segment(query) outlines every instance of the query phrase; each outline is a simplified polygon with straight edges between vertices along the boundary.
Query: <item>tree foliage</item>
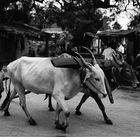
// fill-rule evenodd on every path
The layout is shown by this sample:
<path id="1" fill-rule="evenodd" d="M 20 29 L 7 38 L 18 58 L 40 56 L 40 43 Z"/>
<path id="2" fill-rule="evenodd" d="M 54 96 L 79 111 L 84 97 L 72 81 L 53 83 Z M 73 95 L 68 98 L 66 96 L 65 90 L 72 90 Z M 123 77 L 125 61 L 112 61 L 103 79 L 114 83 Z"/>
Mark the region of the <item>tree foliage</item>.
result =
<path id="1" fill-rule="evenodd" d="M 22 21 L 22 22 L 27 22 L 31 19 L 30 16 L 30 11 L 33 9 L 39 8 L 36 6 L 36 2 L 48 4 L 49 3 L 51 3 L 49 9 L 53 14 L 57 14 L 55 13 L 56 7 L 53 5 L 55 1 L 56 2 L 60 5 L 61 9 L 61 11 L 59 8 L 60 13 L 59 13 L 61 18 L 62 11 L 64 14 L 64 12 L 77 11 L 77 12 L 81 11 L 81 13 L 83 12 L 87 12 L 87 8 L 86 10 L 83 9 L 86 8 L 89 6 L 89 12 L 92 8 L 94 10 L 91 12 L 95 12 L 94 8 L 95 9 L 100 8 L 104 8 L 106 9 L 111 8 L 111 11 L 114 7 L 116 9 L 118 13 L 122 11 L 126 11 L 128 12 L 131 10 L 138 11 L 135 9 L 131 9 L 129 8 L 130 2 L 134 7 L 139 8 L 140 8 L 140 4 L 139 0 L 52 0 L 52 2 L 45 0 L 0 0 L 0 13 L 1 19 L 0 17 L 0 22 L 4 21 L 9 22 L 14 21 L 16 17 L 16 22 L 18 19 Z M 49 17 L 50 20 L 54 20 L 54 19 Z M 113 5 L 112 3 L 111 5 L 111 1 L 114 1 Z M 18 16 L 21 15 L 23 16 Z M 22 20 L 21 19 L 22 17 Z M 8 21 L 7 20 L 8 18 Z"/>
<path id="2" fill-rule="evenodd" d="M 90 32 L 95 33 L 102 27 L 103 23 L 102 12 L 97 11 L 97 9 L 107 9 L 111 11 L 115 11 L 115 14 L 114 13 L 109 17 L 110 19 L 108 20 L 112 21 L 115 19 L 115 15 L 120 13 L 125 11 L 126 12 L 131 14 L 130 11 L 137 13 L 134 15 L 140 15 L 138 10 L 136 10 L 140 8 L 140 4 L 139 0 L 112 0 L 114 1 L 112 4 L 111 0 L 54 0 L 50 1 L 44 0 L 0 0 L 0 23 L 3 22 L 10 22 L 8 23 L 14 22 L 29 23 L 35 24 L 42 28 L 42 25 L 47 23 L 48 24 L 56 23 L 61 27 L 64 29 L 68 29 L 75 37 L 77 42 L 82 42 L 82 38 L 84 33 L 86 32 Z M 114 22 L 114 27 L 117 28 L 121 28 L 119 27 L 118 22 Z M 137 21 L 135 24 L 133 21 L 132 25 L 138 24 L 139 20 L 138 16 L 137 17 Z M 37 5 L 37 2 L 45 5 L 41 6 Z M 130 4 L 134 6 L 135 8 L 130 9 Z"/>
<path id="3" fill-rule="evenodd" d="M 106 16 L 107 10 L 108 10 L 110 14 L 108 14 L 109 21 L 112 23 L 112 22 L 117 23 L 115 22 L 119 23 L 123 22 L 123 25 L 124 23 L 123 21 L 125 21 L 125 25 L 126 23 L 127 25 L 127 27 L 131 28 L 133 24 L 134 25 L 135 24 L 136 25 L 139 21 L 137 20 L 139 16 L 140 12 L 140 4 L 139 0 L 114 0 L 114 3 L 113 4 L 118 6 L 115 8 L 110 8 L 106 10 L 105 9 L 103 15 Z M 132 20 L 132 24 L 130 24 L 131 22 Z"/>
<path id="4" fill-rule="evenodd" d="M 103 2 L 99 0 L 55 0 L 50 4 L 48 9 L 46 9 L 46 12 L 49 13 L 51 8 L 51 11 L 53 11 L 53 17 L 55 23 L 56 22 L 58 26 L 61 26 L 64 30 L 65 28 L 68 29 L 74 36 L 75 41 L 76 39 L 76 44 L 82 43 L 83 35 L 85 32 L 89 32 L 96 33 L 98 29 L 100 29 L 102 26 L 102 22 L 101 17 L 102 17 L 100 13 L 96 12 L 97 8 L 102 7 L 100 8 L 117 7 L 109 4 L 109 0 L 107 0 Z M 57 3 L 57 6 L 54 5 Z M 56 7 L 59 5 L 59 8 Z M 48 14 L 51 15 L 52 15 L 52 14 Z"/>
<path id="5" fill-rule="evenodd" d="M 102 26 L 102 21 L 100 20 L 101 16 L 100 14 L 96 13 L 96 9 L 97 9 L 94 5 L 93 1 L 85 0 L 84 2 L 83 0 L 75 1 L 77 0 L 69 2 L 63 1 L 63 3 L 60 3 L 60 0 L 59 2 L 61 6 L 62 7 L 58 10 L 54 11 L 55 22 L 60 26 L 65 29 L 66 28 L 74 35 L 77 42 L 75 43 L 81 42 L 82 37 L 85 32 L 91 32 L 96 33 L 98 29 Z"/>

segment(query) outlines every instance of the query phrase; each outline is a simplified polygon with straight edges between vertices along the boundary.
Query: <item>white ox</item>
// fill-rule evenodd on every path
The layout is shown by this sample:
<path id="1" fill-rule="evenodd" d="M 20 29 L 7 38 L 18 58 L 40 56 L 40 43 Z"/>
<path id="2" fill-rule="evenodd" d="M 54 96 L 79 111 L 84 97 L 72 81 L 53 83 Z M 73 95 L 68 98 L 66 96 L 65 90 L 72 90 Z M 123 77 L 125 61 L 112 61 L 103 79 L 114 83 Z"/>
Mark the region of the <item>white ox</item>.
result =
<path id="1" fill-rule="evenodd" d="M 10 63 L 7 67 L 8 74 L 11 80 L 14 87 L 14 89 L 9 99 L 7 100 L 5 105 L 3 105 L 3 109 L 5 112 L 5 114 L 10 115 L 8 111 L 9 106 L 11 101 L 14 96 L 18 93 L 20 102 L 20 104 L 26 115 L 31 125 L 36 125 L 36 123 L 29 113 L 26 106 L 25 93 L 25 89 L 37 94 L 47 94 L 45 93 L 51 94 L 54 99 L 55 99 L 57 103 L 56 112 L 56 116 L 55 120 L 56 128 L 65 130 L 68 126 L 68 119 L 70 114 L 65 100 L 70 99 L 80 92 L 82 88 L 81 78 L 80 75 L 81 69 L 63 68 L 54 67 L 54 66 L 51 61 L 51 58 L 28 57 L 27 57 L 22 57 Z M 107 94 L 105 78 L 104 73 L 97 63 L 95 61 L 94 65 L 90 65 L 92 64 L 86 62 L 81 58 L 87 73 L 84 81 L 85 85 L 94 93 L 90 93 L 91 95 L 97 93 L 99 97 L 106 97 Z M 59 120 L 59 116 L 62 109 L 65 115 L 65 119 L 64 121 L 61 125 L 59 121 Z M 66 55 L 70 58 L 72 56 Z"/>

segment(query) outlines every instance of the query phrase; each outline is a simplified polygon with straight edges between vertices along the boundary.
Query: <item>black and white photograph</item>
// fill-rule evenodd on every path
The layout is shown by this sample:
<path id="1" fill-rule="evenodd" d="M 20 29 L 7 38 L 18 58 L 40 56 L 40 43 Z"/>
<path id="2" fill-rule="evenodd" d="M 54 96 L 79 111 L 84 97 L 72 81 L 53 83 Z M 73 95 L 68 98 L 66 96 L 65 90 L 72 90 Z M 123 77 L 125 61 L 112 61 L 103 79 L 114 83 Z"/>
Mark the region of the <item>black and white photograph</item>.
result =
<path id="1" fill-rule="evenodd" d="M 33 138 L 67 138 L 72 137 L 79 138 L 105 138 L 109 137 L 136 138 L 140 137 L 140 0 L 0 0 L 0 138 L 22 138 L 26 137 Z"/>

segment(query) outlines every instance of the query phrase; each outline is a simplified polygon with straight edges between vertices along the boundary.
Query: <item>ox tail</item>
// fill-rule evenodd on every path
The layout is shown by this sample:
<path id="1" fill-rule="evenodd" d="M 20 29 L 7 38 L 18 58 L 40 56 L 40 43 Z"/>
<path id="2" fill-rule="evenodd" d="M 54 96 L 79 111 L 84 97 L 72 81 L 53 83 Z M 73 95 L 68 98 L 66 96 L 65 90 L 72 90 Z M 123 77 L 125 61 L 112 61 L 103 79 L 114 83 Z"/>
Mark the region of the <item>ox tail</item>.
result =
<path id="1" fill-rule="evenodd" d="M 105 84 L 107 92 L 110 102 L 111 103 L 113 104 L 114 103 L 114 99 L 113 98 L 111 89 L 108 81 L 106 77 L 105 78 Z"/>
<path id="2" fill-rule="evenodd" d="M 1 106 L 2 111 L 3 110 L 7 104 L 9 100 L 11 93 L 10 91 L 11 79 L 9 79 L 8 90 L 7 96 L 6 97 Z"/>

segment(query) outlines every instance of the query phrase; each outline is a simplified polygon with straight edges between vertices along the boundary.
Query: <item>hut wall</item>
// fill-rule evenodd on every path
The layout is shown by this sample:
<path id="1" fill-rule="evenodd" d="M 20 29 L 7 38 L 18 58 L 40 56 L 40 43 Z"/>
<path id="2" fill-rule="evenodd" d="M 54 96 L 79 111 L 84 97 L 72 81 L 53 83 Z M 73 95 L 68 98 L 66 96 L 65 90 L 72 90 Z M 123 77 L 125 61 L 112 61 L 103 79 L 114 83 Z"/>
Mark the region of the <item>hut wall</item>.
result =
<path id="1" fill-rule="evenodd" d="M 27 41 L 28 43 L 28 39 L 23 37 L 19 37 L 17 40 L 17 45 L 16 54 L 16 58 L 18 58 L 24 55 L 24 56 L 27 55 L 28 55 L 29 47 Z"/>
<path id="2" fill-rule="evenodd" d="M 140 34 L 136 34 L 136 36 L 134 42 L 134 56 L 136 57 L 138 53 L 139 55 L 140 51 Z"/>
<path id="3" fill-rule="evenodd" d="M 28 53 L 28 45 L 26 45 L 27 39 L 28 38 L 24 38 L 21 36 L 17 36 L 13 34 L 9 34 L 8 36 L 0 36 L 0 63 L 7 64 L 12 61 L 13 61 L 18 58 L 24 55 L 27 55 Z"/>
<path id="4" fill-rule="evenodd" d="M 128 37 L 127 42 L 127 46 L 126 53 L 127 51 L 126 56 L 126 60 L 130 65 L 134 65 L 135 58 L 134 55 L 134 42 L 131 38 L 133 37 Z"/>
<path id="5" fill-rule="evenodd" d="M 15 52 L 17 45 L 16 44 L 16 40 L 15 36 L 11 35 L 13 34 L 7 34 L 9 35 L 1 36 L 0 37 L 0 62 L 1 62 L 5 64 L 10 62 L 14 60 L 16 56 L 16 52 Z"/>

